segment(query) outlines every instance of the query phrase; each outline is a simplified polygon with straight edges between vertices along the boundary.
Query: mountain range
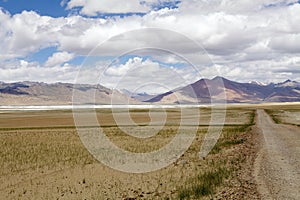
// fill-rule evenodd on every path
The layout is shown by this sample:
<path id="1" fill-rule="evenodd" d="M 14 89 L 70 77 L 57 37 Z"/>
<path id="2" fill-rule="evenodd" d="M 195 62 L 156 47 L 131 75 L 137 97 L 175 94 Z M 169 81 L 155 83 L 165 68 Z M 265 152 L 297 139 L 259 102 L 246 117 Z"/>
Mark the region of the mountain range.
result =
<path id="1" fill-rule="evenodd" d="M 165 93 L 156 95 L 149 95 L 145 93 L 136 94 L 124 89 L 120 91 L 110 89 L 100 85 L 77 84 L 63 83 L 58 83 L 50 84 L 38 82 L 24 82 L 8 83 L 0 82 L 0 105 L 67 105 L 72 104 L 73 90 L 80 99 L 80 104 L 110 104 L 113 97 L 114 103 L 125 104 L 123 103 L 138 104 L 144 103 L 167 104 L 177 104 L 179 103 L 188 104 L 217 102 L 238 103 L 251 103 L 274 102 L 300 102 L 300 83 L 295 81 L 288 80 L 284 82 L 280 83 L 263 84 L 258 82 L 242 83 L 232 81 L 222 77 L 216 77 L 212 79 L 202 79 L 186 86 L 174 89 Z M 90 98 L 95 94 L 95 100 Z"/>
<path id="2" fill-rule="evenodd" d="M 294 81 L 288 80 L 284 82 L 280 83 L 263 84 L 256 82 L 245 83 L 241 83 L 229 80 L 222 77 L 216 77 L 212 79 L 202 79 L 196 82 L 186 86 L 179 88 L 173 90 L 157 96 L 146 101 L 154 103 L 156 102 L 168 104 L 171 103 L 205 103 L 216 102 L 239 103 L 250 103 L 273 102 L 300 102 L 300 83 Z"/>
<path id="3" fill-rule="evenodd" d="M 50 84 L 39 82 L 24 82 L 8 83 L 0 82 L 0 105 L 71 105 L 73 102 L 73 92 L 75 92 L 77 101 L 81 104 L 110 104 L 113 96 L 114 102 L 121 103 L 125 102 L 136 103 L 134 99 L 128 97 L 127 95 L 123 94 L 116 90 L 112 90 L 100 85 L 77 84 L 63 83 L 58 83 Z"/>

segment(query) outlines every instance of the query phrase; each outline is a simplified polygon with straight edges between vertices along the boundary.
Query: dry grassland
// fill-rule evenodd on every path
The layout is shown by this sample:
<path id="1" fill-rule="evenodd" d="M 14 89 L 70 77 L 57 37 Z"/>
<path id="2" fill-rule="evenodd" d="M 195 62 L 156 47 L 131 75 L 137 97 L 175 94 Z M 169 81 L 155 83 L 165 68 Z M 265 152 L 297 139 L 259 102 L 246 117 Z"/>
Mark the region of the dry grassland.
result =
<path id="1" fill-rule="evenodd" d="M 158 171 L 142 174 L 132 174 L 116 171 L 102 164 L 93 158 L 82 144 L 75 129 L 71 111 L 51 111 L 5 112 L 0 114 L 0 197 L 4 199 L 193 199 L 218 197 L 225 198 L 230 196 L 254 198 L 258 197 L 251 175 L 251 171 L 240 172 L 244 166 L 251 164 L 255 154 L 255 143 L 251 129 L 254 122 L 254 108 L 228 108 L 226 115 L 226 120 L 221 137 L 215 147 L 205 160 L 199 159 L 198 154 L 204 137 L 207 131 L 211 116 L 210 109 L 201 109 L 200 123 L 196 138 L 191 146 L 179 160 L 171 165 Z M 165 126 L 156 136 L 145 139 L 135 138 L 126 134 L 118 127 L 113 119 L 111 110 L 97 110 L 97 117 L 106 134 L 115 145 L 132 152 L 150 152 L 158 149 L 169 143 L 176 133 L 181 115 L 180 110 L 174 109 L 167 110 L 167 121 Z M 130 113 L 133 120 L 141 126 L 145 126 L 150 123 L 149 109 L 133 109 Z M 113 111 L 120 116 L 125 115 L 125 110 Z M 151 110 L 151 112 L 163 112 L 160 110 Z M 186 131 L 190 131 L 190 127 L 186 126 Z"/>

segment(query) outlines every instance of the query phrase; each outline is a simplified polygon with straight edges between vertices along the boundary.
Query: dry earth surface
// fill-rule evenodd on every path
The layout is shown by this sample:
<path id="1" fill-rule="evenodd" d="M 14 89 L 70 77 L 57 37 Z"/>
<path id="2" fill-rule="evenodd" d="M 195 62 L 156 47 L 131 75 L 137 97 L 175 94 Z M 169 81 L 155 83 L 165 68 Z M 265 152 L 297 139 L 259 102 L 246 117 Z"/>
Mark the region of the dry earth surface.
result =
<path id="1" fill-rule="evenodd" d="M 209 109 L 202 109 L 199 127 L 195 140 L 186 153 L 175 163 L 161 170 L 144 174 L 131 174 L 116 171 L 99 163 L 88 152 L 82 144 L 76 132 L 71 111 L 49 111 L 13 112 L 5 111 L 0 114 L 0 141 L 1 145 L 0 154 L 0 199 L 127 199 L 261 199 L 299 199 L 299 186 L 295 183 L 299 183 L 299 169 L 299 128 L 294 126 L 274 124 L 271 118 L 264 111 L 258 110 L 256 118 L 257 125 L 253 126 L 254 112 L 257 108 L 268 109 L 293 109 L 299 105 L 238 105 L 227 108 L 225 122 L 221 136 L 216 146 L 205 160 L 200 160 L 198 154 L 202 142 L 207 130 L 211 118 Z M 134 138 L 129 136 L 116 126 L 111 110 L 97 110 L 97 116 L 106 134 L 116 145 L 133 152 L 149 152 L 160 148 L 170 142 L 176 132 L 181 116 L 179 110 L 167 110 L 167 124 L 156 136 L 143 140 Z M 149 109 L 131 110 L 131 117 L 137 123 L 144 126 L 150 122 Z M 121 117 L 126 117 L 125 113 L 121 110 L 116 113 Z M 221 116 L 223 112 L 220 108 L 216 114 Z M 187 127 L 185 131 L 189 131 L 191 127 Z M 160 113 L 160 109 L 153 112 Z"/>

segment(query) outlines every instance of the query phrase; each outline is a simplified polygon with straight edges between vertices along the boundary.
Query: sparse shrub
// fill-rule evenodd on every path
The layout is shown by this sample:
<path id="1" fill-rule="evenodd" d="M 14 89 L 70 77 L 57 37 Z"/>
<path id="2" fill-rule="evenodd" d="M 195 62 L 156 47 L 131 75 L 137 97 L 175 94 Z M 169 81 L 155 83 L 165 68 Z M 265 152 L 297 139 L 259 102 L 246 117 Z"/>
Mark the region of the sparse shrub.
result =
<path id="1" fill-rule="evenodd" d="M 280 119 L 278 117 L 273 110 L 269 110 L 267 109 L 265 110 L 268 115 L 271 116 L 272 120 L 277 124 L 278 124 L 282 123 Z"/>
<path id="2" fill-rule="evenodd" d="M 202 183 L 203 184 L 195 185 L 193 187 L 193 192 L 196 198 L 197 197 L 205 196 L 213 194 L 213 191 L 210 185 L 209 185 Z"/>
<path id="3" fill-rule="evenodd" d="M 183 189 L 179 191 L 179 199 L 181 200 L 190 199 L 191 193 L 192 192 L 188 189 Z"/>
<path id="4" fill-rule="evenodd" d="M 179 195 L 179 199 L 188 199 L 192 197 L 198 198 L 210 195 L 213 195 L 217 187 L 221 185 L 224 181 L 225 179 L 229 177 L 233 170 L 232 168 L 228 169 L 227 168 L 218 166 L 217 169 L 212 169 L 201 174 L 194 180 L 191 181 L 190 187 L 186 187 L 180 190 Z"/>

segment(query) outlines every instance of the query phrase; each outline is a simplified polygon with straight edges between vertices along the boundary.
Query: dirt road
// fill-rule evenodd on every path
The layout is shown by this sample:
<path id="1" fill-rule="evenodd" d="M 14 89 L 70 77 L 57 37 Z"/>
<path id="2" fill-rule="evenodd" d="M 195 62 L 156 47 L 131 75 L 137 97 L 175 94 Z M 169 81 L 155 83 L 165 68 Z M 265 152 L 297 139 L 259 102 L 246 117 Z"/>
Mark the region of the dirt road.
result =
<path id="1" fill-rule="evenodd" d="M 300 128 L 294 126 L 278 124 L 275 124 L 268 114 L 263 110 L 257 110 L 257 125 L 261 133 L 262 147 L 261 151 L 259 153 L 255 163 L 255 175 L 258 185 L 258 189 L 263 199 L 300 199 Z"/>

